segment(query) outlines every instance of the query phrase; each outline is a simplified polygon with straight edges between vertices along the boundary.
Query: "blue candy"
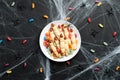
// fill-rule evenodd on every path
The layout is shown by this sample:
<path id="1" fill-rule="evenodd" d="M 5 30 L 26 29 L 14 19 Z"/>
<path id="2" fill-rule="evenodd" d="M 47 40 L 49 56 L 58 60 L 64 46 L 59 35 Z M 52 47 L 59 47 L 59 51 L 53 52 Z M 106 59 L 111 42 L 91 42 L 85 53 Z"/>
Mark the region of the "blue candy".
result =
<path id="1" fill-rule="evenodd" d="M 44 36 L 44 40 L 46 40 L 46 36 Z"/>
<path id="2" fill-rule="evenodd" d="M 0 45 L 3 41 L 4 40 L 0 40 Z"/>
<path id="3" fill-rule="evenodd" d="M 34 18 L 30 18 L 28 22 L 30 23 L 35 21 Z"/>

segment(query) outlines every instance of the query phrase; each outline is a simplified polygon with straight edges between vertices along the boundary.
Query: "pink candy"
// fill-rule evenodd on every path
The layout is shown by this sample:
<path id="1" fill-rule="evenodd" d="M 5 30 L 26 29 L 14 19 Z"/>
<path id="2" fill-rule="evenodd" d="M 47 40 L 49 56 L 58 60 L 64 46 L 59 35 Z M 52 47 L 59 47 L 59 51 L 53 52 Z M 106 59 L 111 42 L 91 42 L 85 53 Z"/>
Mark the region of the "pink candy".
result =
<path id="1" fill-rule="evenodd" d="M 27 66 L 27 63 L 24 63 L 24 68 L 28 67 Z"/>
<path id="2" fill-rule="evenodd" d="M 9 65 L 9 63 L 4 64 L 5 67 L 8 67 Z"/>
<path id="3" fill-rule="evenodd" d="M 113 37 L 116 37 L 117 36 L 117 32 L 113 32 Z"/>
<path id="4" fill-rule="evenodd" d="M 71 7 L 70 6 L 68 10 L 71 11 L 75 9 Z"/>
<path id="5" fill-rule="evenodd" d="M 69 61 L 66 62 L 68 66 L 69 65 L 72 63 Z"/>
<path id="6" fill-rule="evenodd" d="M 95 69 L 94 67 L 94 71 L 100 71 L 100 68 L 96 67 Z"/>
<path id="7" fill-rule="evenodd" d="M 96 0 L 95 3 L 99 3 L 100 1 L 101 0 Z"/>

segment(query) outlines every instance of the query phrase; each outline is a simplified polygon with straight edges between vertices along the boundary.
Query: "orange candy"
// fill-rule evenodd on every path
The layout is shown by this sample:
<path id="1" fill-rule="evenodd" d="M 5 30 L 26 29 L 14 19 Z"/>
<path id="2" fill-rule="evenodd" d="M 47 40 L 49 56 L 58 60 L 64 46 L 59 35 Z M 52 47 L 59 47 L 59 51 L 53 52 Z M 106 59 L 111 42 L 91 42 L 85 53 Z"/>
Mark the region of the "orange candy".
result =
<path id="1" fill-rule="evenodd" d="M 40 74 L 41 73 L 43 72 L 43 68 L 41 67 L 39 70 Z"/>
<path id="2" fill-rule="evenodd" d="M 47 43 L 47 41 L 44 41 L 43 44 L 45 47 Z"/>
<path id="3" fill-rule="evenodd" d="M 35 7 L 35 3 L 31 3 L 33 4 L 31 6 L 33 10 Z"/>
<path id="4" fill-rule="evenodd" d="M 48 15 L 43 15 L 44 20 L 45 19 L 48 19 L 49 18 Z"/>
<path id="5" fill-rule="evenodd" d="M 97 57 L 94 61 L 95 63 L 99 62 L 99 59 Z"/>
<path id="6" fill-rule="evenodd" d="M 69 47 L 72 51 L 73 49 L 73 45 L 71 44 L 69 44 Z"/>
<path id="7" fill-rule="evenodd" d="M 116 66 L 115 70 L 118 71 L 120 70 L 120 66 Z"/>
<path id="8" fill-rule="evenodd" d="M 49 43 L 46 41 L 44 41 L 43 44 L 47 49 L 49 47 Z"/>
<path id="9" fill-rule="evenodd" d="M 50 36 L 50 35 L 48 31 L 45 35 L 47 36 L 45 37 Z"/>

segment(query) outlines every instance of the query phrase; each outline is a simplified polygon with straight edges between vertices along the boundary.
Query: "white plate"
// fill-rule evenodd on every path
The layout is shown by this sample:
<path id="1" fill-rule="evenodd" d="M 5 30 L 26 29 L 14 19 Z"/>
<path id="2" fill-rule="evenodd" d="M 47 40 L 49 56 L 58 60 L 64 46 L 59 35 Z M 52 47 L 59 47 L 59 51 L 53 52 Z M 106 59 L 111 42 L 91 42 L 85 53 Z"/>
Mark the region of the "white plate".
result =
<path id="1" fill-rule="evenodd" d="M 40 35 L 39 42 L 40 47 L 44 55 L 48 58 L 54 61 L 58 62 L 62 62 L 72 59 L 78 52 L 80 48 L 81 44 L 81 38 L 80 34 L 78 30 L 74 25 L 69 22 L 61 20 L 57 20 L 59 21 L 54 21 L 45 26 Z M 60 25 L 66 23 L 72 25 L 69 27 L 72 27 L 75 31 L 77 35 L 78 45 L 77 43 L 77 48 L 74 52 L 73 50 L 73 53 L 67 56 L 65 56 L 61 58 L 55 59 L 51 56 L 50 55 L 50 54 L 47 50 L 45 46 L 43 45 L 45 33 L 48 31 L 51 26 L 51 23 L 53 23 L 57 25 Z"/>

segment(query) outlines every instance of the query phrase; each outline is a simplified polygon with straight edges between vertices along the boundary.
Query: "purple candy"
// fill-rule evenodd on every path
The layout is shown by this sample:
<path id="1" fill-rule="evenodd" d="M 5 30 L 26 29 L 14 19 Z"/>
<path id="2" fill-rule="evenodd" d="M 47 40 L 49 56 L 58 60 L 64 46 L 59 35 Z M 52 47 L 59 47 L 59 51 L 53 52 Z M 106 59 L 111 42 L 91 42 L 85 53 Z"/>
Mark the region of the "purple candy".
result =
<path id="1" fill-rule="evenodd" d="M 100 68 L 96 67 L 95 69 L 94 67 L 94 71 L 100 71 Z"/>

